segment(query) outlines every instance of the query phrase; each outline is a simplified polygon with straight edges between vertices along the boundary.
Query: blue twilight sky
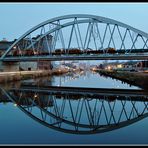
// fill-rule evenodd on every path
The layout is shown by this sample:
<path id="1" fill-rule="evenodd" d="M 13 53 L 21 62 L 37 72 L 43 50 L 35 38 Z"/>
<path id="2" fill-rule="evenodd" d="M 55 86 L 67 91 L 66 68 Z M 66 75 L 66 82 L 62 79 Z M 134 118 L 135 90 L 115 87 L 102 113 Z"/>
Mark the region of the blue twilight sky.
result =
<path id="1" fill-rule="evenodd" d="M 102 16 L 114 19 L 122 22 L 132 26 L 143 31 L 148 32 L 148 3 L 0 3 L 0 39 L 1 41 L 4 37 L 5 38 L 9 40 L 13 40 L 14 38 L 18 38 L 27 31 L 38 24 L 42 22 L 51 18 L 63 15 L 72 14 L 90 14 Z"/>

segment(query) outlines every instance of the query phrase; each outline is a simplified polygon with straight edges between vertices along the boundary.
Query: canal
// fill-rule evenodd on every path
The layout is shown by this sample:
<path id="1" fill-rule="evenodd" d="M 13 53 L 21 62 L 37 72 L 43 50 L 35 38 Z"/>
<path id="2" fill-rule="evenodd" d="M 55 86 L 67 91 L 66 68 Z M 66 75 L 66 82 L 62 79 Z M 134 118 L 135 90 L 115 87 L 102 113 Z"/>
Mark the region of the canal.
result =
<path id="1" fill-rule="evenodd" d="M 107 77 L 100 76 L 100 74 L 89 71 L 86 72 L 82 71 L 75 74 L 71 73 L 60 76 L 55 76 L 32 80 L 27 80 L 20 82 L 12 83 L 11 85 L 1 86 L 0 96 L 0 132 L 1 130 L 0 139 L 0 144 L 92 144 L 147 144 L 147 139 L 148 135 L 147 131 L 148 117 L 148 98 L 147 94 L 131 94 L 127 94 L 126 91 L 128 89 L 132 91 L 140 92 L 141 88 Z M 55 86 L 59 87 L 62 86 L 96 88 L 104 88 L 104 92 L 107 89 L 121 89 L 124 91 L 120 94 L 102 93 L 97 94 L 87 93 L 55 92 L 42 89 L 46 86 Z M 36 91 L 32 88 L 36 86 Z"/>
<path id="2" fill-rule="evenodd" d="M 58 77 L 53 76 L 52 85 L 57 86 L 69 86 L 78 87 L 76 86 L 82 87 L 99 88 L 114 88 L 131 89 L 141 89 L 135 86 L 130 86 L 132 85 L 119 81 L 121 80 L 113 79 L 108 77 L 100 76 L 99 73 L 97 73 L 89 71 L 81 71 L 80 73 L 74 74 L 69 74 Z"/>

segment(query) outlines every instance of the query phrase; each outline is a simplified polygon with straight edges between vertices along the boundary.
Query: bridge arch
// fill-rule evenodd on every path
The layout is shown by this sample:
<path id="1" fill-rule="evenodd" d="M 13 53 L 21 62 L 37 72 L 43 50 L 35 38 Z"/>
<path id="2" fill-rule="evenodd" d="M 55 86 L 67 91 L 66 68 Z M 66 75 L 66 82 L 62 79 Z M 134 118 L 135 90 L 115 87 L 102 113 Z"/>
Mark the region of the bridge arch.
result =
<path id="1" fill-rule="evenodd" d="M 108 18 L 94 15 L 84 14 L 71 14 L 73 15 L 68 15 L 56 17 L 43 22 L 34 27 L 29 30 L 24 34 L 15 42 L 12 44 L 2 56 L 2 59 L 9 55 L 16 56 L 12 53 L 15 51 L 18 51 L 20 56 L 25 56 L 24 51 L 27 49 L 31 49 L 34 54 L 36 50 L 40 51 L 42 45 L 43 47 L 43 38 L 45 42 L 48 54 L 52 54 L 52 52 L 56 50 L 56 46 L 58 38 L 59 36 L 61 45 L 58 49 L 63 49 L 78 48 L 82 50 L 89 49 L 99 50 L 101 49 L 104 54 L 105 49 L 110 47 L 111 46 L 112 46 L 116 49 L 123 50 L 126 52 L 130 52 L 134 49 L 143 49 L 143 51 L 147 51 L 148 47 L 147 44 L 148 38 L 148 34 L 131 26 L 115 20 Z M 84 28 L 79 24 L 87 24 L 85 31 L 81 32 L 81 28 Z M 72 39 L 75 34 L 75 45 L 71 46 Z M 66 31 L 68 30 L 64 29 L 65 33 L 64 35 L 63 30 L 63 28 L 68 28 L 70 25 L 71 27 L 68 33 Z M 65 39 L 67 35 L 66 34 L 70 34 L 69 35 L 67 39 Z M 136 34 L 134 38 L 132 34 Z M 82 36 L 83 32 L 86 35 Z M 104 28 L 102 28 L 102 23 L 104 26 Z M 52 38 L 50 42 L 49 44 L 50 37 L 51 38 Z M 139 39 L 140 43 L 138 45 L 138 41 Z M 91 37 L 93 41 L 89 41 L 91 40 Z M 136 43 L 138 47 L 134 47 L 136 46 Z M 64 39 L 66 40 L 68 41 L 64 41 Z M 130 43 L 128 43 L 129 40 Z M 129 44 L 129 46 L 126 45 Z M 100 31 L 103 30 L 102 32 Z M 36 37 L 39 36 L 38 38 Z M 118 45 L 115 44 L 120 44 Z M 126 42 L 127 39 L 127 43 Z"/>
<path id="2" fill-rule="evenodd" d="M 143 101 L 144 100 L 138 101 L 134 101 L 134 98 L 137 100 L 137 97 L 131 98 L 126 98 L 126 96 L 123 100 L 118 96 L 114 102 L 109 102 L 103 99 L 105 96 L 101 97 L 98 99 L 94 98 L 90 100 L 85 98 L 76 100 L 71 99 L 67 97 L 64 99 L 59 99 L 52 97 L 48 94 L 49 96 L 45 103 L 45 98 L 43 98 L 42 93 L 38 93 L 39 98 L 34 99 L 34 92 L 29 90 L 26 96 L 26 91 L 16 90 L 7 91 L 3 90 L 7 96 L 13 103 L 17 104 L 17 107 L 30 117 L 46 127 L 57 130 L 63 132 L 75 134 L 93 134 L 106 132 L 118 129 L 135 123 L 143 119 L 148 117 L 147 106 L 147 100 Z M 53 101 L 53 106 L 48 107 L 50 101 Z M 44 105 L 42 106 L 43 101 Z"/>

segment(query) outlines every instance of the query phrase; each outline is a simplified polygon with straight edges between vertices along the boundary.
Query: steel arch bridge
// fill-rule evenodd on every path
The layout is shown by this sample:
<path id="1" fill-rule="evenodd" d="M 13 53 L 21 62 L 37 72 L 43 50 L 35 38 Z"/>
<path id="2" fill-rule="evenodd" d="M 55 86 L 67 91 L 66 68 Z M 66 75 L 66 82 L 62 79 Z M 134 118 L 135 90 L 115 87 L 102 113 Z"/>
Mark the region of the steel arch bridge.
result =
<path id="1" fill-rule="evenodd" d="M 24 34 L 9 47 L 5 53 L 1 56 L 1 60 L 6 61 L 21 61 L 45 60 L 88 60 L 117 59 L 138 59 L 148 59 L 148 43 L 147 45 L 148 39 L 148 34 L 131 26 L 109 18 L 94 15 L 80 14 L 71 14 L 73 15 L 68 15 L 56 17 L 43 22 L 36 26 L 32 28 Z"/>
<path id="2" fill-rule="evenodd" d="M 107 95 L 101 95 L 98 97 L 90 97 L 90 98 L 83 96 L 79 96 L 69 95 L 66 94 L 59 97 L 59 95 L 51 95 L 51 93 L 45 93 L 37 92 L 31 89 L 26 91 L 19 89 L 14 89 L 6 90 L 1 88 L 2 93 L 7 96 L 8 99 L 13 103 L 17 105 L 17 107 L 30 117 L 41 124 L 49 128 L 62 132 L 74 134 L 93 134 L 106 132 L 118 129 L 135 123 L 143 119 L 148 117 L 148 95 L 138 96 L 127 96 L 111 95 L 113 96 Z"/>

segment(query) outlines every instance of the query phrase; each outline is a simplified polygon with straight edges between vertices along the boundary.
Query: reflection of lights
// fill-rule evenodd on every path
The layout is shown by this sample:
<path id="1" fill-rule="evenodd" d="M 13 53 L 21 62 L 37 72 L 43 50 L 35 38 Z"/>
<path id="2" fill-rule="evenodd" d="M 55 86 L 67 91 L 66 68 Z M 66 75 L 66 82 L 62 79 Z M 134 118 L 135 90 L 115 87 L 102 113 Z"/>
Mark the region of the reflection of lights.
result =
<path id="1" fill-rule="evenodd" d="M 34 98 L 37 98 L 39 96 L 36 94 L 35 93 Z"/>
<path id="2" fill-rule="evenodd" d="M 15 102 L 14 106 L 16 107 L 17 105 Z"/>

